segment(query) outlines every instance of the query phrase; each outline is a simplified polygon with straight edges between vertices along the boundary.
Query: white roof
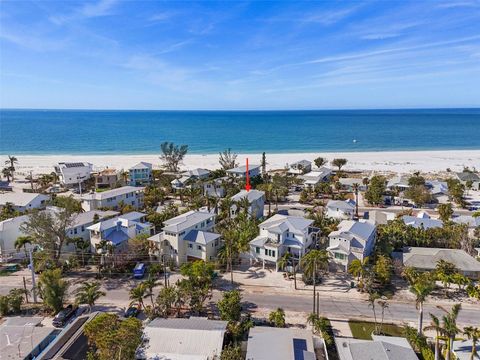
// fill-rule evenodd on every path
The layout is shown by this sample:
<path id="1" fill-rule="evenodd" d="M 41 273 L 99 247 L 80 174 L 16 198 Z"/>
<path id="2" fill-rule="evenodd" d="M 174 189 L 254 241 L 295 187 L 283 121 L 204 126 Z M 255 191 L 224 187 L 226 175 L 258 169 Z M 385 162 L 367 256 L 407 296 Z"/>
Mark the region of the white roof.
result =
<path id="1" fill-rule="evenodd" d="M 209 219 L 216 216 L 215 214 L 207 211 L 200 211 L 192 210 L 185 213 L 165 221 L 163 231 L 169 231 L 177 233 Z"/>
<path id="2" fill-rule="evenodd" d="M 89 230 L 99 231 L 103 231 L 111 228 L 116 226 L 117 222 L 121 222 L 123 226 L 129 226 L 131 222 L 139 222 L 142 217 L 146 216 L 146 214 L 139 212 L 131 212 L 124 214 L 120 215 L 120 216 L 103 221 L 99 221 L 99 222 L 92 225 L 87 228 Z"/>
<path id="3" fill-rule="evenodd" d="M 422 217 L 405 215 L 405 216 L 401 217 L 405 224 L 411 226 L 415 228 L 422 228 L 427 229 L 431 228 L 442 227 L 444 223 L 440 220 Z"/>
<path id="4" fill-rule="evenodd" d="M 247 190 L 241 190 L 240 192 L 230 198 L 232 200 L 237 202 L 246 197 L 248 198 L 249 203 L 251 203 L 256 200 L 262 198 L 266 194 L 262 191 L 256 190 L 245 191 Z"/>
<path id="5" fill-rule="evenodd" d="M 242 174 L 246 173 L 246 165 L 243 165 L 238 167 L 226 170 L 227 173 L 231 173 Z M 262 165 L 249 165 L 249 171 L 259 168 Z"/>
<path id="6" fill-rule="evenodd" d="M 304 180 L 306 184 L 316 184 L 321 181 L 332 173 L 331 169 L 324 167 L 322 167 L 301 176 L 299 177 Z"/>
<path id="7" fill-rule="evenodd" d="M 479 217 L 475 217 L 468 215 L 462 215 L 451 219 L 454 221 L 453 222 L 461 224 L 466 224 L 471 228 L 475 228 L 480 226 L 480 215 Z"/>
<path id="8" fill-rule="evenodd" d="M 119 212 L 115 211 L 108 211 L 92 210 L 94 211 L 89 211 L 76 214 L 74 217 L 73 223 L 70 227 L 74 227 L 87 224 L 92 223 L 95 216 L 95 214 L 97 214 L 100 220 L 106 217 L 111 217 L 115 216 L 119 214 Z"/>
<path id="9" fill-rule="evenodd" d="M 313 220 L 307 219 L 303 217 L 295 216 L 291 216 L 276 214 L 267 220 L 263 222 L 259 225 L 260 228 L 264 228 L 271 232 L 276 233 L 282 233 L 286 231 L 299 234 L 304 234 L 305 230 L 313 223 Z"/>
<path id="10" fill-rule="evenodd" d="M 226 321 L 210 320 L 203 318 L 190 317 L 192 318 L 172 318 L 168 319 L 160 318 L 156 318 L 146 325 L 144 331 L 145 337 L 149 340 L 144 350 L 146 359 L 193 360 L 207 360 L 221 355 L 227 323 Z"/>
<path id="11" fill-rule="evenodd" d="M 378 336 L 372 335 L 373 341 L 339 337 L 335 338 L 336 346 L 340 360 L 418 360 L 417 356 L 406 339 L 397 337 Z"/>
<path id="12" fill-rule="evenodd" d="M 141 162 L 128 169 L 131 170 L 149 169 L 151 170 L 152 168 L 152 164 L 150 163 L 145 162 Z"/>
<path id="13" fill-rule="evenodd" d="M 339 210 L 345 212 L 353 211 L 355 208 L 355 202 L 352 200 L 343 201 L 341 200 L 329 200 L 326 206 L 326 207 L 335 211 Z"/>
<path id="14" fill-rule="evenodd" d="M 199 177 L 204 177 L 209 175 L 210 173 L 210 171 L 206 169 L 201 168 L 197 168 L 195 169 L 183 172 L 182 174 L 183 176 L 192 177 L 192 176 Z"/>
<path id="15" fill-rule="evenodd" d="M 338 226 L 338 230 L 334 231 L 329 234 L 329 237 L 338 236 L 352 235 L 355 237 L 366 241 L 375 231 L 376 229 L 375 225 L 367 221 L 342 220 Z"/>
<path id="16" fill-rule="evenodd" d="M 288 360 L 297 359 L 296 354 L 302 354 L 302 359 L 315 359 L 312 333 L 308 330 L 289 328 L 281 328 L 256 326 L 250 329 L 248 339 L 246 359 L 263 360 Z"/>
<path id="17" fill-rule="evenodd" d="M 22 207 L 26 206 L 36 199 L 39 198 L 40 201 L 44 200 L 45 201 L 49 200 L 49 196 L 42 194 L 37 193 L 17 192 L 6 192 L 4 193 L 0 193 L 0 206 L 4 206 L 7 203 L 11 203 L 16 206 Z"/>
<path id="18" fill-rule="evenodd" d="M 122 187 L 106 191 L 96 193 L 98 192 L 83 195 L 81 199 L 84 200 L 102 200 L 110 198 L 117 196 L 126 195 L 124 194 L 135 192 L 143 192 L 145 188 L 143 187 L 123 186 L 125 187 Z"/>

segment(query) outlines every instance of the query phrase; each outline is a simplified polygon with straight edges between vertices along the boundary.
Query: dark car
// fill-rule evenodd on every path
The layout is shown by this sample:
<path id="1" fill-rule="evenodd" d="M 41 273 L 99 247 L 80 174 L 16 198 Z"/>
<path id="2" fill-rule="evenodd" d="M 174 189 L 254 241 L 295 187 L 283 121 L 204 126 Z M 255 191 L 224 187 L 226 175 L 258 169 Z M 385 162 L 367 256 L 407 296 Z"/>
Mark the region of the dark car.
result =
<path id="1" fill-rule="evenodd" d="M 53 320 L 52 324 L 56 327 L 63 327 L 75 316 L 77 311 L 77 307 L 73 305 L 70 304 L 65 308 L 58 313 Z"/>
<path id="2" fill-rule="evenodd" d="M 139 314 L 139 310 L 137 306 L 131 306 L 125 311 L 124 316 L 126 318 L 135 317 Z"/>

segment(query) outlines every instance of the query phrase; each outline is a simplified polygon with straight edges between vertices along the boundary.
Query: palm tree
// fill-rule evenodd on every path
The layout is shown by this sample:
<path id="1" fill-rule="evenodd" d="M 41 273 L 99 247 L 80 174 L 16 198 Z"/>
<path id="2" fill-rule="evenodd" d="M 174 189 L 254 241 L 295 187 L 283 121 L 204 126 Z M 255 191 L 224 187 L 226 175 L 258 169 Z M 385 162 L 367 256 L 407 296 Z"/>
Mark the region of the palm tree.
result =
<path id="1" fill-rule="evenodd" d="M 355 215 L 358 220 L 359 215 L 358 212 L 358 198 L 359 186 L 361 186 L 357 183 L 353 183 L 352 187 L 355 194 Z"/>
<path id="2" fill-rule="evenodd" d="M 378 334 L 378 328 L 376 312 L 376 300 L 380 298 L 380 296 L 379 294 L 375 292 L 371 292 L 370 294 L 369 292 L 369 297 L 367 301 L 368 301 L 369 305 L 372 309 L 374 317 L 374 333 L 377 334 Z"/>
<path id="3" fill-rule="evenodd" d="M 381 319 L 379 331 L 380 335 L 382 333 L 384 320 L 385 308 L 386 310 L 389 306 L 388 302 L 385 297 L 382 297 L 382 299 L 378 301 L 379 304 L 381 308 Z"/>
<path id="4" fill-rule="evenodd" d="M 285 313 L 283 309 L 282 308 L 278 308 L 274 311 L 270 312 L 269 316 L 269 320 L 274 326 L 275 327 L 285 327 Z"/>
<path id="5" fill-rule="evenodd" d="M 245 214 L 249 214 L 248 213 L 250 207 L 250 203 L 247 196 L 245 196 L 236 202 L 236 206 L 237 206 L 239 210 L 239 212 L 241 208 Z"/>
<path id="6" fill-rule="evenodd" d="M 90 282 L 86 281 L 76 290 L 76 303 L 81 304 L 87 304 L 90 313 L 96 301 L 101 297 L 106 295 L 106 293 L 100 290 L 100 282 Z"/>
<path id="7" fill-rule="evenodd" d="M 13 181 L 13 176 L 12 172 L 10 168 L 5 167 L 5 168 L 2 169 L 2 173 L 3 177 L 7 178 L 7 182 L 10 182 L 11 177 Z"/>
<path id="8" fill-rule="evenodd" d="M 233 206 L 234 202 L 231 198 L 227 197 L 226 198 L 222 200 L 220 208 L 221 208 L 221 212 L 222 218 L 231 218 L 231 207 Z"/>
<path id="9" fill-rule="evenodd" d="M 476 347 L 478 342 L 480 338 L 480 328 L 470 326 L 463 329 L 463 332 L 468 338 L 472 340 L 472 347 L 470 359 L 473 360 L 476 356 L 477 352 Z"/>
<path id="10" fill-rule="evenodd" d="M 15 164 L 19 163 L 18 162 L 18 159 L 14 156 L 9 155 L 8 158 L 9 159 L 5 161 L 5 165 L 9 165 L 9 168 L 11 172 L 12 181 L 14 181 Z"/>
<path id="11" fill-rule="evenodd" d="M 416 277 L 410 287 L 410 291 L 415 295 L 416 299 L 416 307 L 418 311 L 418 334 L 421 335 L 423 327 L 423 306 L 424 302 L 428 296 L 435 288 L 435 283 L 433 279 L 429 273 L 425 273 Z"/>
<path id="12" fill-rule="evenodd" d="M 440 348 L 440 341 L 443 330 L 441 326 L 440 321 L 438 317 L 430 313 L 431 320 L 430 325 L 427 326 L 423 329 L 427 331 L 429 330 L 433 330 L 436 332 L 435 341 L 435 360 L 439 360 Z"/>
<path id="13" fill-rule="evenodd" d="M 348 266 L 348 272 L 354 276 L 355 277 L 357 277 L 357 282 L 361 281 L 360 280 L 365 274 L 368 268 L 369 258 L 368 256 L 363 259 L 364 260 L 356 259 L 352 260 L 352 261 Z"/>
<path id="14" fill-rule="evenodd" d="M 328 260 L 329 256 L 326 250 L 311 250 L 302 258 L 301 263 L 304 273 L 308 277 L 313 277 L 313 311 L 315 314 L 315 310 L 316 282 L 316 275 L 319 267 L 325 269 L 328 265 Z"/>
<path id="15" fill-rule="evenodd" d="M 85 251 L 90 248 L 90 242 L 83 239 L 84 238 L 79 237 L 75 239 L 75 245 L 77 249 L 81 251 L 82 259 L 82 265 L 85 266 Z"/>
<path id="16" fill-rule="evenodd" d="M 151 300 L 152 304 L 153 307 L 154 305 L 153 292 L 153 288 L 159 285 L 156 279 L 151 276 L 149 276 L 146 280 L 142 282 L 142 283 L 148 291 L 147 293 L 146 291 L 145 297 L 149 296 Z"/>
<path id="17" fill-rule="evenodd" d="M 28 258 L 28 255 L 26 245 L 29 245 L 33 243 L 33 238 L 29 236 L 21 236 L 16 239 L 14 245 L 16 250 L 17 249 L 18 250 L 23 247 L 25 254 L 25 258 Z"/>
<path id="18" fill-rule="evenodd" d="M 450 360 L 452 357 L 452 353 L 453 343 L 455 339 L 456 335 L 458 335 L 461 331 L 457 325 L 457 318 L 459 313 L 461 309 L 461 304 L 454 304 L 450 312 L 441 306 L 436 306 L 446 313 L 442 318 L 442 331 L 447 341 L 447 351 L 446 360 Z"/>
<path id="19" fill-rule="evenodd" d="M 292 254 L 288 252 L 286 252 L 278 261 L 278 268 L 282 270 L 283 270 L 292 262 L 293 273 L 294 279 L 294 286 L 295 290 L 297 289 L 296 278 L 296 267 L 295 260 Z"/>
<path id="20" fill-rule="evenodd" d="M 138 304 L 139 310 L 143 310 L 144 304 L 143 299 L 151 294 L 147 294 L 147 290 L 148 290 L 144 283 L 140 283 L 140 284 L 133 288 L 129 291 L 129 296 L 130 300 L 132 300 L 131 304 L 136 303 Z"/>

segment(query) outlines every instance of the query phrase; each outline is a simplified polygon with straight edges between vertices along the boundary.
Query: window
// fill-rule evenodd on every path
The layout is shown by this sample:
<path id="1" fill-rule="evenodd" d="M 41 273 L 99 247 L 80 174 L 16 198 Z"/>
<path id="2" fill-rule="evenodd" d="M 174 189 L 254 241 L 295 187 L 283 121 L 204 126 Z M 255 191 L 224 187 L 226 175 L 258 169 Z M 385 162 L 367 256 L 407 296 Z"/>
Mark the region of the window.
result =
<path id="1" fill-rule="evenodd" d="M 341 260 L 345 260 L 346 259 L 346 255 L 339 253 L 335 253 L 334 257 L 337 259 Z"/>
<path id="2" fill-rule="evenodd" d="M 269 251 L 270 250 L 265 249 L 264 252 L 264 253 L 267 257 L 269 254 L 268 255 Z"/>
<path id="3" fill-rule="evenodd" d="M 275 251 L 271 251 L 271 256 L 274 257 L 275 257 Z"/>
<path id="4" fill-rule="evenodd" d="M 256 247 L 255 251 L 258 255 L 260 252 L 260 247 Z"/>
<path id="5" fill-rule="evenodd" d="M 77 228 L 74 228 L 74 234 L 77 234 Z"/>
<path id="6" fill-rule="evenodd" d="M 188 245 L 189 248 L 193 248 L 193 246 L 190 242 Z"/>
<path id="7" fill-rule="evenodd" d="M 197 249 L 201 251 L 202 250 L 202 246 L 201 245 L 197 245 Z"/>
<path id="8" fill-rule="evenodd" d="M 85 226 L 82 225 L 81 227 L 81 231 L 84 232 L 85 230 Z"/>

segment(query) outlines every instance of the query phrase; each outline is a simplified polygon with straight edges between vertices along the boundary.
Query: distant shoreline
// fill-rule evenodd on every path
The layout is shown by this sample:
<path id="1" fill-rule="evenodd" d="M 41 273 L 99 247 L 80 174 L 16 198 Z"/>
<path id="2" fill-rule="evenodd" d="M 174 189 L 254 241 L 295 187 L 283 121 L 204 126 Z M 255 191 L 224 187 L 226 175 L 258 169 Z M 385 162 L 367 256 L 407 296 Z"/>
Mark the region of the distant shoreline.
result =
<path id="1" fill-rule="evenodd" d="M 480 150 L 429 150 L 425 151 L 338 152 L 266 153 L 267 164 L 268 169 L 280 169 L 290 164 L 303 159 L 312 161 L 317 157 L 322 156 L 330 161 L 334 158 L 346 158 L 348 162 L 345 169 L 350 170 L 405 173 L 414 171 L 429 172 L 444 172 L 448 168 L 452 171 L 460 171 L 466 166 L 480 168 Z M 47 173 L 53 171 L 53 165 L 62 161 L 76 162 L 85 161 L 92 163 L 95 169 L 99 170 L 108 167 L 119 170 L 128 168 L 141 161 L 151 162 L 155 168 L 159 168 L 161 163 L 159 158 L 160 152 L 156 154 L 85 154 L 27 155 L 11 153 L 20 160 L 16 167 L 18 172 Z M 218 154 L 187 154 L 182 165 L 182 169 L 204 168 L 211 169 L 219 168 Z M 242 164 L 248 156 L 250 164 L 259 164 L 261 159 L 261 153 L 243 153 L 238 155 L 237 161 Z M 0 155 L 0 159 L 2 163 L 6 160 L 7 155 Z"/>

